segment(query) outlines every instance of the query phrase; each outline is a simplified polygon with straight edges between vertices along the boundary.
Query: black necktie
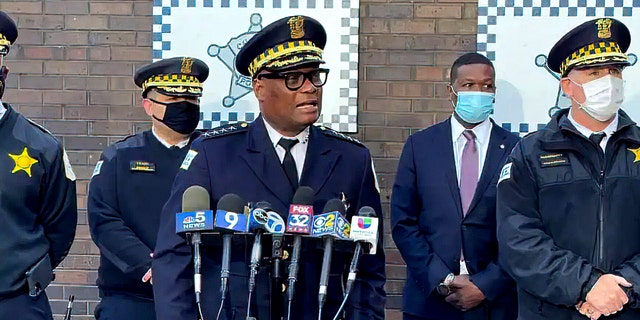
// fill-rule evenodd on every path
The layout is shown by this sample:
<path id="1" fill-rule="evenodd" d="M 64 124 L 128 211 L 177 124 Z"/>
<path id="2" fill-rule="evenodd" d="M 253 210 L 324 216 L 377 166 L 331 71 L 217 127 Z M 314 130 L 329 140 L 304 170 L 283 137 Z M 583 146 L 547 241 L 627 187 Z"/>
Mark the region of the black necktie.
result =
<path id="1" fill-rule="evenodd" d="M 293 190 L 297 190 L 298 186 L 298 177 L 297 168 L 293 157 L 290 151 L 293 146 L 298 143 L 298 139 L 289 139 L 281 138 L 277 144 L 284 148 L 286 152 L 282 164 L 282 166 L 293 189 Z"/>
<path id="2" fill-rule="evenodd" d="M 606 135 L 604 132 L 599 132 L 601 133 L 594 133 L 590 135 L 589 140 L 590 140 L 596 144 L 596 146 L 600 147 L 600 144 Z"/>

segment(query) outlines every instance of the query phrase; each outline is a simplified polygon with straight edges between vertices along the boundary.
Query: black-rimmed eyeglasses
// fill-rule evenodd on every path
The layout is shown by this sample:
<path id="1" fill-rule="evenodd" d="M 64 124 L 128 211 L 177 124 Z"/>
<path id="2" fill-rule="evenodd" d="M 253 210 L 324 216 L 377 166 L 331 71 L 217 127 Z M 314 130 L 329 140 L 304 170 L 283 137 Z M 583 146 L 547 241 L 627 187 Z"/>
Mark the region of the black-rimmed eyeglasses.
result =
<path id="1" fill-rule="evenodd" d="M 326 83 L 329 69 L 316 69 L 308 72 L 303 72 L 297 71 L 277 73 L 265 73 L 257 75 L 257 79 L 265 78 L 270 79 L 284 79 L 286 87 L 290 90 L 295 91 L 302 87 L 304 83 L 305 79 L 307 79 L 316 87 L 322 87 Z"/>

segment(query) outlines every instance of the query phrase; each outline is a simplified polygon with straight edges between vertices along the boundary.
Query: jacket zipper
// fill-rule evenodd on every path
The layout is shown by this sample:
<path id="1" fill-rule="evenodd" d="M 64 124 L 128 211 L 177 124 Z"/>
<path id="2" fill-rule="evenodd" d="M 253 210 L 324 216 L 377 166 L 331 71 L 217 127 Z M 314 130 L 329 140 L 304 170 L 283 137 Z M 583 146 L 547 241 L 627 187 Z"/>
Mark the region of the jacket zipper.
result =
<path id="1" fill-rule="evenodd" d="M 604 257 L 604 246 L 603 242 L 604 232 L 604 207 L 605 191 L 605 187 L 604 182 L 605 174 L 604 163 L 600 171 L 598 187 L 599 187 L 600 199 L 599 203 L 598 232 L 598 253 L 596 259 L 596 265 L 599 269 L 603 267 L 602 260 L 603 255 Z"/>

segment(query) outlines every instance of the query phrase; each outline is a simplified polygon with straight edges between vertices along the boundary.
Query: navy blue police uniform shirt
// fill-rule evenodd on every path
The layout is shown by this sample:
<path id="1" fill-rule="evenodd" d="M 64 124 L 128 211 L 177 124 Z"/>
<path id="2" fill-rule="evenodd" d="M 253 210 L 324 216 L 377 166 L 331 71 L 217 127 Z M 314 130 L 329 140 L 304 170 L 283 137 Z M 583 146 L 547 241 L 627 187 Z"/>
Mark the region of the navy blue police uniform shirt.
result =
<path id="1" fill-rule="evenodd" d="M 0 119 L 0 283 L 0 298 L 7 297 L 27 292 L 25 271 L 48 253 L 55 268 L 67 255 L 75 235 L 77 218 L 75 178 L 60 142 L 45 129 L 25 118 L 5 103 L 6 112 Z"/>
<path id="2" fill-rule="evenodd" d="M 111 293 L 131 294 L 149 298 L 153 297 L 151 285 L 141 281 L 144 275 L 151 266 L 150 254 L 155 246 L 161 209 L 169 195 L 174 178 L 189 148 L 166 147 L 149 130 L 126 138 L 110 146 L 105 150 L 96 166 L 89 186 L 88 203 L 88 215 L 91 234 L 101 253 L 101 258 L 97 284 L 103 293 Z M 192 140 L 200 134 L 197 132 L 192 135 Z"/>
<path id="3" fill-rule="evenodd" d="M 194 142 L 178 173 L 168 201 L 163 210 L 153 264 L 156 311 L 159 320 L 170 319 L 197 319 L 193 280 L 192 250 L 185 239 L 175 234 L 175 214 L 181 211 L 182 194 L 191 185 L 201 185 L 209 191 L 212 209 L 223 195 L 234 192 L 247 202 L 269 201 L 273 210 L 286 219 L 293 192 L 266 130 L 262 117 L 251 123 L 240 123 L 212 130 Z M 305 162 L 299 185 L 311 187 L 315 192 L 314 212 L 320 214 L 328 199 L 339 198 L 343 192 L 350 206 L 347 212 L 347 220 L 363 206 L 373 206 L 382 223 L 381 205 L 373 171 L 370 153 L 361 143 L 332 130 L 311 126 Z M 384 253 L 381 235 L 377 255 L 365 256 L 361 259 L 358 277 L 347 304 L 347 319 L 383 319 L 385 300 L 384 286 L 385 280 Z M 292 319 L 317 319 L 319 280 L 323 253 L 320 239 L 303 242 L 298 280 L 292 310 Z M 235 235 L 231 251 L 230 292 L 220 319 L 245 319 L 248 294 L 248 265 L 253 238 Z M 202 260 L 202 305 L 205 319 L 214 319 L 220 303 L 220 275 L 221 251 L 218 240 L 212 240 L 210 245 L 203 237 Z M 343 298 L 342 285 L 352 257 L 352 249 L 347 251 L 334 250 L 326 302 L 323 311 L 323 319 L 332 319 Z M 269 275 L 271 266 L 267 264 L 260 269 L 252 300 L 251 315 L 260 319 L 269 319 L 270 293 Z M 267 237 L 263 237 L 263 256 L 270 256 L 271 240 Z"/>

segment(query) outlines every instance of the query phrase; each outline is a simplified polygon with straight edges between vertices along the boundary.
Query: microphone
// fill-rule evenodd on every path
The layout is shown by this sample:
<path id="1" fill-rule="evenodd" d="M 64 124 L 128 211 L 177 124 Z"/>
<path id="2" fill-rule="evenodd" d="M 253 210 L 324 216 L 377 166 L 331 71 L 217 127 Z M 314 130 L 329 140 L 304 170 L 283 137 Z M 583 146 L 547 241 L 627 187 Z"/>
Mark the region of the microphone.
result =
<path id="1" fill-rule="evenodd" d="M 191 242 L 194 248 L 194 289 L 196 298 L 196 302 L 200 307 L 201 279 L 201 258 L 200 254 L 201 234 L 202 231 L 213 231 L 213 213 L 210 209 L 210 201 L 209 192 L 201 186 L 193 185 L 186 189 L 183 194 L 182 201 L 182 212 L 176 215 L 176 233 L 180 234 L 185 233 L 191 236 Z"/>
<path id="2" fill-rule="evenodd" d="M 379 221 L 373 208 L 368 206 L 364 206 L 359 210 L 358 214 L 352 217 L 351 228 L 349 238 L 357 242 L 358 244 L 365 243 L 367 244 L 365 254 L 376 254 L 378 239 L 378 229 Z"/>
<path id="3" fill-rule="evenodd" d="M 222 251 L 221 273 L 220 277 L 221 281 L 220 287 L 221 299 L 220 311 L 227 295 L 230 264 L 231 244 L 232 236 L 234 232 L 247 232 L 248 218 L 242 213 L 244 207 L 242 199 L 237 194 L 226 194 L 219 199 L 217 206 L 215 224 L 216 228 L 222 235 L 223 244 Z"/>
<path id="4" fill-rule="evenodd" d="M 249 222 L 249 230 L 255 234 L 254 242 L 251 253 L 250 264 L 249 291 L 247 310 L 247 320 L 250 319 L 250 313 L 251 297 L 256 285 L 256 278 L 262 254 L 262 246 L 261 239 L 262 235 L 265 231 L 269 232 L 283 234 L 285 229 L 284 220 L 276 213 L 271 210 L 271 204 L 268 202 L 258 202 L 250 213 Z"/>
<path id="5" fill-rule="evenodd" d="M 372 254 L 376 254 L 376 246 L 378 238 L 378 219 L 373 208 L 368 206 L 364 206 L 359 210 L 358 215 L 352 217 L 350 238 L 356 241 L 356 246 L 350 267 L 345 291 L 348 296 L 356 277 L 358 261 L 363 250 L 363 244 L 365 244 L 365 253 Z"/>
<path id="6" fill-rule="evenodd" d="M 350 266 L 347 281 L 345 288 L 345 294 L 341 304 L 335 315 L 334 320 L 338 319 L 347 301 L 356 278 L 357 268 L 360 256 L 363 252 L 363 243 L 364 247 L 365 253 L 374 254 L 376 253 L 376 246 L 378 238 L 378 219 L 373 208 L 368 206 L 364 206 L 359 210 L 358 214 L 352 217 L 351 228 L 349 238 L 356 241 L 356 245 L 353 257 Z"/>
<path id="7" fill-rule="evenodd" d="M 344 214 L 346 210 L 341 200 L 335 198 L 330 200 L 324 205 L 323 214 L 314 216 L 313 223 L 312 235 L 321 236 L 324 238 L 324 252 L 320 279 L 318 300 L 319 304 L 319 320 L 321 320 L 322 310 L 327 294 L 328 279 L 331 263 L 333 239 L 335 237 L 340 238 L 339 231 L 336 227 L 337 223 L 333 222 L 337 220 L 337 217 Z M 343 218 L 342 219 L 345 223 L 347 221 Z"/>
<path id="8" fill-rule="evenodd" d="M 299 187 L 294 195 L 289 211 L 286 232 L 295 234 L 293 238 L 293 247 L 290 265 L 289 264 L 288 285 L 287 293 L 288 299 L 288 310 L 287 319 L 290 319 L 291 313 L 291 306 L 295 291 L 295 282 L 296 284 L 299 265 L 299 259 L 302 239 L 302 235 L 309 235 L 311 232 L 311 226 L 313 218 L 313 205 L 315 192 L 312 188 L 305 186 Z"/>

